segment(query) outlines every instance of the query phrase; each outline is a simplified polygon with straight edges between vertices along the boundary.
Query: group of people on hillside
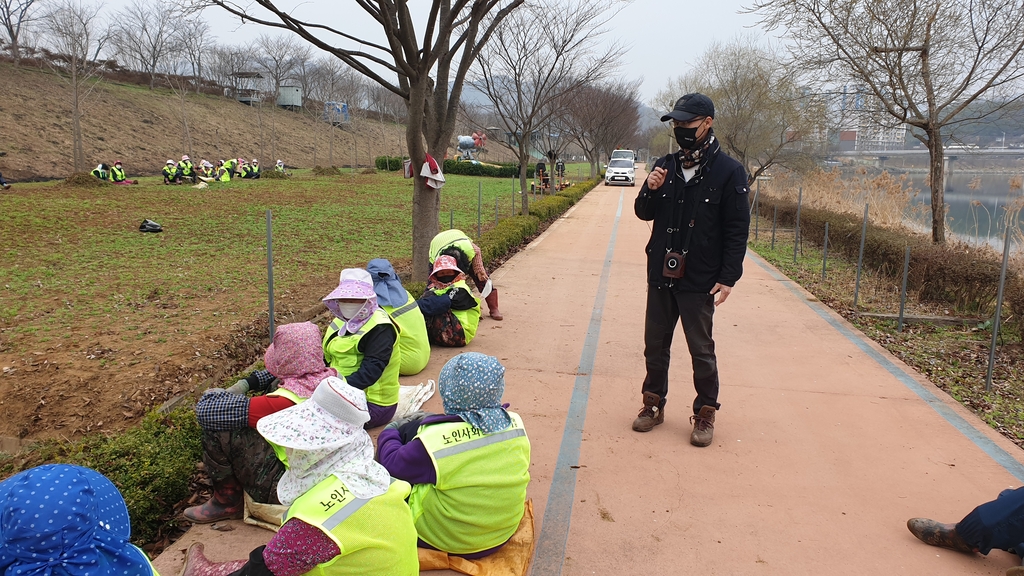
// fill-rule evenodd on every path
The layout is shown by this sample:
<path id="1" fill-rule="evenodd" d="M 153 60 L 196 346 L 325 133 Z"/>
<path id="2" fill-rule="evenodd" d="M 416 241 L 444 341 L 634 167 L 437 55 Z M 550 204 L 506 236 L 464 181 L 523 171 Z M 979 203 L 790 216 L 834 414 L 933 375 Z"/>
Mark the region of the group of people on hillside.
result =
<path id="1" fill-rule="evenodd" d="M 364 269 L 343 269 L 338 286 L 322 300 L 334 318 L 323 334 L 311 321 L 278 326 L 264 356 L 265 366 L 228 388 L 207 390 L 194 407 L 202 431 L 203 461 L 214 490 L 208 502 L 184 510 L 184 517 L 197 524 L 242 517 L 246 495 L 255 502 L 288 506 L 278 533 L 243 559 L 222 563 L 209 562 L 199 544 L 189 550 L 182 573 L 186 576 L 289 576 L 309 573 L 413 576 L 419 573 L 418 547 L 476 560 L 500 551 L 518 529 L 526 511 L 526 492 L 529 481 L 530 445 L 521 417 L 502 403 L 505 369 L 497 358 L 476 352 L 460 353 L 445 364 L 437 378 L 444 414 L 416 412 L 397 415 L 400 375 L 416 374 L 427 368 L 431 345 L 466 346 L 474 339 L 480 318 L 480 303 L 465 280 L 470 277 L 484 293 L 491 317 L 500 320 L 496 294 L 480 257 L 480 250 L 459 230 L 444 231 L 433 240 L 430 252 L 432 271 L 425 292 L 417 299 L 406 291 L 389 260 L 375 259 Z M 16 548 L 0 545 L 0 573 L 33 573 L 34 567 L 55 564 L 100 566 L 99 574 L 155 574 L 145 555 L 131 544 L 125 503 L 110 481 L 90 469 L 50 464 L 23 472 L 0 484 L 0 499 L 6 496 L 4 516 L 14 523 L 4 534 L 22 531 L 26 539 Z M 34 510 L 46 499 L 43 522 L 61 516 L 57 527 L 30 521 L 21 510 Z M 61 488 L 69 498 L 50 499 L 33 489 L 41 482 Z M 70 522 L 77 537 L 70 541 L 52 537 Z M 382 426 L 376 447 L 366 430 Z"/>
<path id="2" fill-rule="evenodd" d="M 189 155 L 183 155 L 180 161 L 167 160 L 162 171 L 164 185 L 202 182 L 229 182 L 234 176 L 246 179 L 258 179 L 262 175 L 258 159 L 254 158 L 251 163 L 242 158 L 221 160 L 215 165 L 204 159 L 197 164 L 192 163 Z M 137 184 L 138 180 L 127 180 L 121 160 L 117 160 L 112 166 L 101 162 L 90 173 L 98 179 L 120 185 Z M 273 170 L 282 173 L 286 173 L 284 162 L 278 159 Z"/>

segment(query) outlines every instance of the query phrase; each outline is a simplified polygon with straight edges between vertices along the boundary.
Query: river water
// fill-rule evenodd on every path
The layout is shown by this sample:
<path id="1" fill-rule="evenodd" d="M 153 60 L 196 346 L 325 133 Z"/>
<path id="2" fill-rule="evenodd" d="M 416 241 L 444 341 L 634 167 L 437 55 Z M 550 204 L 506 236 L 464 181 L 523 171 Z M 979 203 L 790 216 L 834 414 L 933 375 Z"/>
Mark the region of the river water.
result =
<path id="1" fill-rule="evenodd" d="M 1011 190 L 1010 180 L 1014 175 L 1010 173 L 954 173 L 946 177 L 945 200 L 948 207 L 948 224 L 950 232 L 968 242 L 984 242 L 1001 250 L 1006 210 L 1022 197 L 1021 188 Z M 930 214 L 930 191 L 924 186 L 925 174 L 916 173 L 909 176 L 918 192 L 912 201 Z M 1018 210 L 1017 226 L 1024 229 L 1024 220 Z M 929 219 L 924 223 L 931 228 Z"/>

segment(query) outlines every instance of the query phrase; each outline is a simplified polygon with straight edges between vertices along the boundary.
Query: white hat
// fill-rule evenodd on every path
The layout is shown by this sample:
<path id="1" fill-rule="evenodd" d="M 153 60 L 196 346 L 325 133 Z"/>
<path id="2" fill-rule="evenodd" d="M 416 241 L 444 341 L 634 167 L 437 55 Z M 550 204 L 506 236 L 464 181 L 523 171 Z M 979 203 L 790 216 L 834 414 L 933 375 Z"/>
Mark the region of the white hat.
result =
<path id="1" fill-rule="evenodd" d="M 166 162 L 167 165 L 172 165 L 176 163 L 173 160 L 169 159 Z"/>
<path id="2" fill-rule="evenodd" d="M 327 377 L 317 386 L 309 400 L 259 419 L 257 426 L 258 432 L 268 440 L 282 447 L 309 451 L 332 448 L 345 443 L 350 435 L 360 430 L 370 419 L 364 392 L 350 385 L 341 377 Z"/>

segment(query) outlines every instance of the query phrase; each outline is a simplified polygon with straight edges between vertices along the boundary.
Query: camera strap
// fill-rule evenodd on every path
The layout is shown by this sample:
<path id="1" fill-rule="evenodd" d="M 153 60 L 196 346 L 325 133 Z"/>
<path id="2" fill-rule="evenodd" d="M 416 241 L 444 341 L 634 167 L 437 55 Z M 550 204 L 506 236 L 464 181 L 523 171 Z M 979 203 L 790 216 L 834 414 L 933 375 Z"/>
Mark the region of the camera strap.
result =
<path id="1" fill-rule="evenodd" d="M 688 229 L 681 253 L 685 259 L 687 254 L 695 225 L 696 216 L 699 209 L 700 203 L 695 203 L 695 205 L 688 225 Z"/>

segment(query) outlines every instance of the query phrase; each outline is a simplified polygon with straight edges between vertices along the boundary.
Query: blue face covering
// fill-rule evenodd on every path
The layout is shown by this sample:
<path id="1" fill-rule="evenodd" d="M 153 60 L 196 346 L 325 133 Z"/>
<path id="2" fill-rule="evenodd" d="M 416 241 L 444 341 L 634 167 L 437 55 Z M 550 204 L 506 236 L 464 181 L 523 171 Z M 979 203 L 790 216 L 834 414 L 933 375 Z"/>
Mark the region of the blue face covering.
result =
<path id="1" fill-rule="evenodd" d="M 404 305 L 408 299 L 408 294 L 402 285 L 391 263 L 385 259 L 375 259 L 368 262 L 367 269 L 372 278 L 374 290 L 377 296 L 377 302 L 379 306 L 399 307 Z"/>

